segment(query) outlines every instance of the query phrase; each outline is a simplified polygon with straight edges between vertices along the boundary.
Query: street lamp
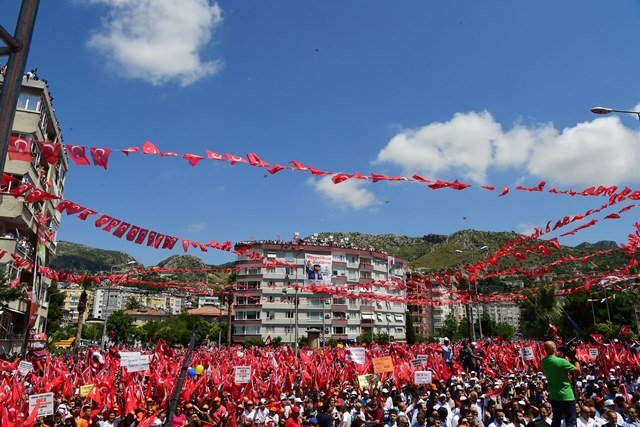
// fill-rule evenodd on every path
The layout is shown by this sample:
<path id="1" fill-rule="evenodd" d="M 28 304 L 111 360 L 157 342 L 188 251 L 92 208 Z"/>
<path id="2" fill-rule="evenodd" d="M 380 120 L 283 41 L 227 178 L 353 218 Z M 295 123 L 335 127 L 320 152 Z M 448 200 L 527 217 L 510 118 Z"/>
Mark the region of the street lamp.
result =
<path id="1" fill-rule="evenodd" d="M 107 288 L 106 304 L 104 310 L 104 317 L 102 335 L 102 345 L 105 351 L 108 343 L 107 338 L 106 329 L 107 331 L 107 314 L 109 306 L 110 294 L 110 282 Z M 137 264 L 135 260 L 132 260 L 124 264 L 122 264 L 111 266 L 110 273 L 113 274 L 115 268 L 125 267 Z"/>
<path id="2" fill-rule="evenodd" d="M 598 106 L 598 107 L 591 108 L 591 112 L 595 114 L 602 115 L 606 115 L 612 113 L 616 113 L 633 114 L 637 116 L 640 121 L 640 111 L 620 110 L 606 107 L 602 107 Z"/>

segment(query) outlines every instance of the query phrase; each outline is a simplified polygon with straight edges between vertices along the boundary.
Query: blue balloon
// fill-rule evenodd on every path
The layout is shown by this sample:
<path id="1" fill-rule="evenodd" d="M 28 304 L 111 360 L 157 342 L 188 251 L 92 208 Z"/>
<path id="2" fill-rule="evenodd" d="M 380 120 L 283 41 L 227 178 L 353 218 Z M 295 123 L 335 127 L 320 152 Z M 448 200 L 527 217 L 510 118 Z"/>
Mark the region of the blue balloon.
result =
<path id="1" fill-rule="evenodd" d="M 189 377 L 194 377 L 196 375 L 196 371 L 195 369 L 190 367 L 189 369 L 188 367 L 187 373 Z"/>

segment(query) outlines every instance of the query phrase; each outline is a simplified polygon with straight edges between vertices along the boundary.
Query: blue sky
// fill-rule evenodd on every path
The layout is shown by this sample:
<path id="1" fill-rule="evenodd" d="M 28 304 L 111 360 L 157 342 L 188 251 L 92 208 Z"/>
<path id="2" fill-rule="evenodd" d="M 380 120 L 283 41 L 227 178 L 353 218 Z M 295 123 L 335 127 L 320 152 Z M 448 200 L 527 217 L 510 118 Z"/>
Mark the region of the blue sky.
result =
<path id="1" fill-rule="evenodd" d="M 583 188 L 591 184 L 640 185 L 640 122 L 631 116 L 599 118 L 588 111 L 595 105 L 632 108 L 640 102 L 636 72 L 640 64 L 634 42 L 640 38 L 640 6 L 634 1 L 439 2 L 325 1 L 256 1 L 156 0 L 65 0 L 41 3 L 28 65 L 49 81 L 66 144 L 122 148 L 152 140 L 161 150 L 202 154 L 207 149 L 238 154 L 256 152 L 272 164 L 294 159 L 331 171 L 398 174 L 417 172 L 429 177 L 499 185 L 534 185 L 543 180 L 561 187 Z M 351 231 L 406 234 L 449 233 L 465 228 L 520 231 L 600 205 L 604 200 L 516 192 L 504 197 L 479 189 L 433 191 L 416 184 L 348 182 L 338 186 L 288 170 L 269 177 L 261 169 L 204 161 L 192 168 L 185 160 L 113 154 L 108 169 L 71 166 L 64 197 L 97 210 L 163 233 L 201 241 L 291 237 L 296 230 L 303 236 L 322 231 Z M 172 254 L 120 240 L 83 221 L 64 217 L 58 239 L 129 252 L 145 264 L 153 264 Z M 635 217 L 633 209 L 621 220 L 604 222 L 561 243 L 602 240 L 625 241 Z M 19 5 L 17 0 L 6 5 L 0 23 L 12 30 Z M 230 261 L 232 256 L 211 252 L 202 256 L 209 264 Z"/>

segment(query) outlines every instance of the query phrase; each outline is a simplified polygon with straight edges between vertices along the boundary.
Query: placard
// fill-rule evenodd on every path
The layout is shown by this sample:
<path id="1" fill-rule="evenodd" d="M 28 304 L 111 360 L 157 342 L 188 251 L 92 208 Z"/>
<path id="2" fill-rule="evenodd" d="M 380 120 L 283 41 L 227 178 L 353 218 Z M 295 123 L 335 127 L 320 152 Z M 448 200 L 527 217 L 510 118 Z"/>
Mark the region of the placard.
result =
<path id="1" fill-rule="evenodd" d="M 94 387 L 94 384 L 88 384 L 80 386 L 79 392 L 81 397 L 85 397 L 91 392 Z"/>
<path id="2" fill-rule="evenodd" d="M 414 369 L 416 369 L 425 365 L 426 361 L 422 359 L 413 359 L 412 361 L 411 359 L 411 364 Z"/>
<path id="3" fill-rule="evenodd" d="M 530 361 L 535 359 L 534 353 L 532 348 L 530 347 L 526 347 L 521 349 L 520 350 L 521 356 L 524 361 Z"/>
<path id="4" fill-rule="evenodd" d="M 251 367 L 249 366 L 236 366 L 235 369 L 235 378 L 234 380 L 236 384 L 245 384 L 250 382 L 251 372 Z"/>
<path id="5" fill-rule="evenodd" d="M 422 354 L 418 354 L 420 355 L 416 355 L 416 359 L 421 360 L 423 360 L 425 364 L 428 360 L 428 355 Z"/>
<path id="6" fill-rule="evenodd" d="M 128 366 L 131 361 L 136 361 L 140 358 L 141 354 L 140 352 L 119 352 L 120 358 L 120 366 L 123 367 L 128 367 Z"/>
<path id="7" fill-rule="evenodd" d="M 29 413 L 31 414 L 35 408 L 38 403 L 40 404 L 38 408 L 38 417 L 41 417 L 53 415 L 54 411 L 54 393 L 50 392 L 49 393 L 35 394 L 29 396 Z"/>
<path id="8" fill-rule="evenodd" d="M 28 373 L 33 371 L 33 365 L 31 362 L 25 361 L 20 361 L 18 367 L 18 371 L 22 376 L 26 376 Z"/>
<path id="9" fill-rule="evenodd" d="M 595 360 L 598 356 L 598 349 L 596 348 L 590 348 L 588 349 L 589 355 L 590 357 Z"/>
<path id="10" fill-rule="evenodd" d="M 149 365 L 150 361 L 149 359 L 149 355 L 140 355 L 137 359 L 133 359 L 129 360 L 127 366 L 126 365 L 127 372 L 141 372 L 149 370 Z"/>
<path id="11" fill-rule="evenodd" d="M 364 365 L 366 362 L 365 348 L 359 347 L 352 347 L 348 349 L 350 353 L 350 359 L 356 364 Z"/>
<path id="12" fill-rule="evenodd" d="M 416 385 L 423 384 L 431 384 L 432 382 L 432 372 L 430 371 L 415 371 L 414 374 L 414 382 Z"/>
<path id="13" fill-rule="evenodd" d="M 389 372 L 393 372 L 393 362 L 390 356 L 374 358 L 372 360 L 374 373 L 378 374 L 379 373 Z"/>
<path id="14" fill-rule="evenodd" d="M 374 374 L 368 374 L 366 375 L 358 375 L 357 380 L 358 378 L 358 384 L 361 390 L 380 388 L 382 387 L 382 383 L 378 375 Z"/>

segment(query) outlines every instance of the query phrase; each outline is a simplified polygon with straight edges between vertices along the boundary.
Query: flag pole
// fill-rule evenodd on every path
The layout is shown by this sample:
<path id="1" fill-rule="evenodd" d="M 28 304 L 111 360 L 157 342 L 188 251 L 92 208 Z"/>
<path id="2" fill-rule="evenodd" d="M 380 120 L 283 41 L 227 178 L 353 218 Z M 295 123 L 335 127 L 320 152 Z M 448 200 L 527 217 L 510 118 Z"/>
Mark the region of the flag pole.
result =
<path id="1" fill-rule="evenodd" d="M 190 361 L 191 357 L 195 344 L 196 335 L 198 331 L 194 330 L 192 334 L 187 353 L 185 356 L 181 370 L 178 382 L 174 391 L 173 396 L 169 402 L 168 412 L 167 419 L 163 427 L 171 427 L 173 423 L 173 419 L 175 411 L 179 402 L 180 397 Z"/>

